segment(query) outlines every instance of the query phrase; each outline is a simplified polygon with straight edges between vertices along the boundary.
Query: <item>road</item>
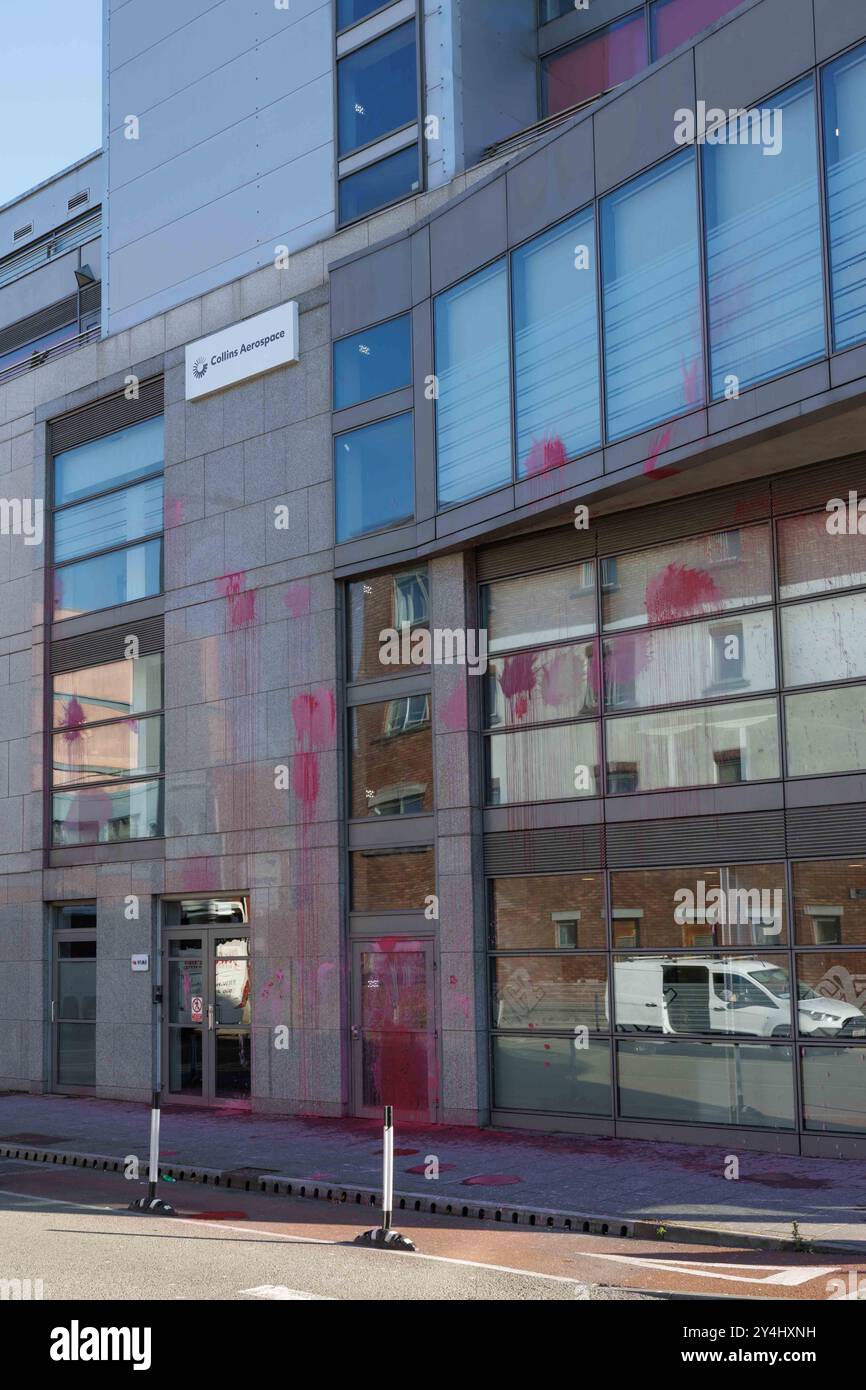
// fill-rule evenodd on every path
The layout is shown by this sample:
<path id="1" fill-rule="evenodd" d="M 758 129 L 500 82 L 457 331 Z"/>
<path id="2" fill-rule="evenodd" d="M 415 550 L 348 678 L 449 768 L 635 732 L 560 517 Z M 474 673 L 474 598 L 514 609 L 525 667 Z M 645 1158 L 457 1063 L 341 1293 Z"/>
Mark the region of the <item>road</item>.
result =
<path id="1" fill-rule="evenodd" d="M 866 1272 L 855 1258 L 615 1239 L 401 1212 L 397 1224 L 416 1243 L 416 1254 L 401 1254 L 355 1247 L 353 1237 L 376 1223 L 376 1216 L 360 1207 L 215 1189 L 195 1184 L 160 1184 L 160 1194 L 176 1207 L 175 1217 L 159 1217 L 127 1211 L 128 1203 L 146 1192 L 145 1184 L 113 1174 L 16 1162 L 0 1162 L 0 1280 L 41 1280 L 44 1300 L 487 1300 L 572 1300 L 653 1297 L 673 1293 L 792 1300 L 823 1300 L 866 1285 Z"/>

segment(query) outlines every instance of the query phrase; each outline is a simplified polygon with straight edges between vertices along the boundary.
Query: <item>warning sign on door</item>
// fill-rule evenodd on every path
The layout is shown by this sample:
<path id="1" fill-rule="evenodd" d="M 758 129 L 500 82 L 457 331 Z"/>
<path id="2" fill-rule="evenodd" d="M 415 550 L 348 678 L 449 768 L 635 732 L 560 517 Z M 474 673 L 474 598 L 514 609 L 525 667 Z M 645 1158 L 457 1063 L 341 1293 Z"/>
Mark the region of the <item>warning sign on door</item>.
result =
<path id="1" fill-rule="evenodd" d="M 203 1000 L 202 996 L 191 996 L 191 1021 L 194 1023 L 201 1023 L 203 1020 Z"/>

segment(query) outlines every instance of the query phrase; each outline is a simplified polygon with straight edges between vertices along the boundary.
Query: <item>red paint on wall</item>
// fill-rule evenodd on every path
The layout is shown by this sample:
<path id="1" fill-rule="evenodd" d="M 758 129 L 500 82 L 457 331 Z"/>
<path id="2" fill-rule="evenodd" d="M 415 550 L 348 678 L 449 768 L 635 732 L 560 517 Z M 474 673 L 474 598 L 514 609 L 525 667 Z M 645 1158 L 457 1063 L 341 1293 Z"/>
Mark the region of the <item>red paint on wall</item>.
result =
<path id="1" fill-rule="evenodd" d="M 311 590 L 309 585 L 299 583 L 291 586 L 284 597 L 284 602 L 291 616 L 295 618 L 309 615 L 311 602 Z"/>
<path id="2" fill-rule="evenodd" d="M 254 622 L 256 605 L 256 590 L 245 590 L 245 576 L 241 573 L 233 573 L 223 576 L 217 580 L 218 591 L 227 601 L 229 627 L 235 629 L 247 626 Z"/>
<path id="3" fill-rule="evenodd" d="M 677 475 L 680 470 L 670 466 L 663 467 L 658 465 L 659 456 L 668 448 L 671 442 L 673 429 L 669 427 L 656 437 L 651 444 L 650 452 L 644 464 L 644 474 L 657 479 L 662 479 Z"/>

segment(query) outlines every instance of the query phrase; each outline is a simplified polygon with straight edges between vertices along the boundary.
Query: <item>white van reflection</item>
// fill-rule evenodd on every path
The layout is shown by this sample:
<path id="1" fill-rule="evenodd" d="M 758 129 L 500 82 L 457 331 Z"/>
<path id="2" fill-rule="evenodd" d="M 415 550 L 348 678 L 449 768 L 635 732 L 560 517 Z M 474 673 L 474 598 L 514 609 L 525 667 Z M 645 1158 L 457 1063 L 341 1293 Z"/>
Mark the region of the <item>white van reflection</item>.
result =
<path id="1" fill-rule="evenodd" d="M 622 1031 L 704 1034 L 717 1032 L 755 1037 L 791 1036 L 791 987 L 788 972 L 772 962 L 749 959 L 708 960 L 695 957 L 658 959 L 636 957 L 617 960 L 614 965 L 617 1024 Z M 866 1037 L 866 1015 L 855 1005 L 824 997 L 808 986 L 800 985 L 798 1003 L 799 1030 L 801 1035 Z"/>

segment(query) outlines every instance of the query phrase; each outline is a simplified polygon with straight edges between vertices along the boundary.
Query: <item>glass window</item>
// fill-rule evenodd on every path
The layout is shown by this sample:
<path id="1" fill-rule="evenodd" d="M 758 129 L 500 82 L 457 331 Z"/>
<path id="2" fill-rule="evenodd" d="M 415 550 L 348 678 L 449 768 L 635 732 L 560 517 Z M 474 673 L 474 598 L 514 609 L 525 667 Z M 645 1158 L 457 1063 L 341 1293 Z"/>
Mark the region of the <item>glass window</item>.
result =
<path id="1" fill-rule="evenodd" d="M 494 1103 L 500 1109 L 542 1111 L 572 1114 L 609 1116 L 611 1112 L 611 1071 L 609 1042 L 603 1039 L 589 1039 L 587 1047 L 577 1047 L 573 1038 L 513 1035 L 492 1038 Z"/>
<path id="2" fill-rule="evenodd" d="M 738 1126 L 775 1130 L 794 1129 L 793 1055 L 791 1045 L 661 1040 L 624 1040 L 617 1043 L 620 1114 L 625 1119 L 636 1119 Z"/>
<path id="3" fill-rule="evenodd" d="M 438 494 L 440 505 L 455 503 L 486 493 L 511 481 L 511 445 L 508 328 L 508 287 L 505 261 L 500 261 L 437 297 L 435 301 L 435 358 L 439 397 L 436 405 Z"/>
<path id="4" fill-rule="evenodd" d="M 407 625 L 411 633 L 429 631 L 429 583 L 426 565 L 393 573 L 376 575 L 348 584 L 349 679 L 353 682 L 376 679 L 417 668 L 419 663 L 411 659 L 413 654 L 411 644 L 404 654 L 410 659 L 403 663 L 404 647 L 401 633 Z M 390 630 L 401 631 L 400 661 L 384 665 L 380 659 L 382 634 Z"/>
<path id="5" fill-rule="evenodd" d="M 435 876 L 434 853 L 433 848 L 413 848 L 401 850 L 368 849 L 351 853 L 351 912 L 422 911 L 426 907 L 425 898 L 435 893 Z"/>
<path id="6" fill-rule="evenodd" d="M 582 564 L 483 586 L 482 602 L 490 652 L 587 636 L 596 630 L 595 565 L 592 560 Z"/>
<path id="7" fill-rule="evenodd" d="M 52 807 L 52 842 L 55 847 L 113 842 L 155 837 L 161 835 L 162 815 L 162 783 L 158 781 L 140 781 L 131 783 L 54 792 Z"/>
<path id="8" fill-rule="evenodd" d="M 159 715 L 141 719 L 136 718 L 116 723 L 67 729 L 53 736 L 53 781 L 55 786 L 101 781 L 110 778 L 158 774 L 162 767 L 162 720 Z"/>
<path id="9" fill-rule="evenodd" d="M 358 818 L 373 816 L 390 816 L 429 812 L 433 810 L 432 773 L 432 741 L 429 695 L 407 697 L 355 707 L 350 712 L 351 756 L 351 817 Z"/>
<path id="10" fill-rule="evenodd" d="M 339 410 L 410 385 L 412 377 L 411 346 L 411 315 L 407 315 L 340 340 L 334 344 L 334 409 Z"/>
<path id="11" fill-rule="evenodd" d="M 643 9 L 633 15 L 612 24 L 570 47 L 559 51 L 544 60 L 542 68 L 544 115 L 549 116 L 586 102 L 627 81 L 647 66 L 648 61 L 645 19 Z"/>
<path id="12" fill-rule="evenodd" d="M 801 1049 L 802 1067 L 804 1128 L 815 1131 L 866 1134 L 866 1047 L 807 1047 Z"/>
<path id="13" fill-rule="evenodd" d="M 666 55 L 739 6 L 742 0 L 655 0 L 651 8 L 651 29 L 653 62 Z"/>
<path id="14" fill-rule="evenodd" d="M 600 444 L 598 338 L 594 218 L 592 209 L 515 251 L 512 260 L 514 359 L 517 428 L 517 470 L 520 477 L 536 476 Z"/>
<path id="15" fill-rule="evenodd" d="M 81 928 L 95 931 L 97 924 L 96 903 L 77 903 L 59 907 L 56 911 L 56 925 L 58 929 L 66 930 L 71 928 L 76 929 Z"/>
<path id="16" fill-rule="evenodd" d="M 339 153 L 342 157 L 377 140 L 417 119 L 417 85 L 415 24 L 413 20 L 385 33 L 338 61 Z"/>
<path id="17" fill-rule="evenodd" d="M 800 603 L 781 609 L 785 685 L 791 686 L 840 681 L 866 676 L 866 592 L 835 596 L 815 602 Z"/>
<path id="18" fill-rule="evenodd" d="M 780 595 L 784 599 L 827 592 L 866 584 L 866 534 L 839 531 L 832 515 L 825 511 L 782 519 L 778 523 L 778 540 Z M 848 499 L 834 499 L 841 507 L 848 507 Z"/>
<path id="19" fill-rule="evenodd" d="M 540 15 L 540 22 L 545 23 L 568 13 L 573 13 L 576 8 L 575 0 L 541 0 Z"/>
<path id="20" fill-rule="evenodd" d="M 765 525 L 686 539 L 616 557 L 616 583 L 602 585 L 602 610 L 604 627 L 609 630 L 646 624 L 661 625 L 773 601 L 770 530 Z"/>
<path id="21" fill-rule="evenodd" d="M 598 725 L 588 722 L 579 724 L 493 735 L 488 739 L 488 801 L 493 805 L 598 796 Z"/>
<path id="22" fill-rule="evenodd" d="M 58 454 L 54 456 L 54 504 L 59 506 L 163 470 L 163 418 L 156 417 Z"/>
<path id="23" fill-rule="evenodd" d="M 495 957 L 492 961 L 492 1018 L 495 1029 L 529 1029 L 571 1031 L 578 1026 L 597 1032 L 608 1031 L 607 1002 L 607 958 L 601 955 L 572 954 L 574 955 L 514 956 Z"/>
<path id="24" fill-rule="evenodd" d="M 863 717 L 866 706 L 866 686 L 861 685 L 810 691 L 785 697 L 788 761 L 788 775 L 793 776 L 814 776 L 837 772 L 848 772 L 866 768 L 866 722 Z"/>
<path id="25" fill-rule="evenodd" d="M 53 676 L 53 710 L 52 721 L 55 728 L 70 728 L 117 717 L 124 718 L 162 707 L 162 653 L 143 655 L 135 660 L 124 660 L 62 673 Z"/>
<path id="26" fill-rule="evenodd" d="M 615 958 L 613 968 L 616 1027 L 619 1032 L 711 1036 L 719 1034 L 755 1037 L 790 1037 L 792 1032 L 791 989 L 787 953 L 767 954 L 760 958 L 715 954 L 701 956 L 659 956 L 641 955 Z"/>
<path id="27" fill-rule="evenodd" d="M 490 882 L 491 944 L 499 950 L 604 949 L 606 942 L 603 876 L 597 874 L 535 875 L 528 877 L 505 877 Z"/>
<path id="28" fill-rule="evenodd" d="M 337 25 L 338 31 L 348 27 L 362 20 L 383 6 L 388 0 L 337 0 Z"/>
<path id="29" fill-rule="evenodd" d="M 800 1035 L 821 1038 L 836 1038 L 841 1040 L 866 1038 L 866 953 L 844 950 L 831 952 L 801 952 L 797 955 L 798 1013 L 798 1027 Z"/>
<path id="30" fill-rule="evenodd" d="M 54 573 L 54 621 L 160 594 L 161 589 L 162 540 L 154 540 L 59 568 Z"/>
<path id="31" fill-rule="evenodd" d="M 420 190 L 419 156 L 417 144 L 413 142 L 410 146 L 362 168 L 340 180 L 339 185 L 340 223 L 344 224 L 364 217 L 377 209 L 385 207 Z"/>
<path id="32" fill-rule="evenodd" d="M 722 398 L 732 376 L 742 389 L 814 360 L 825 352 L 822 257 L 820 224 L 814 88 L 810 78 L 773 99 L 773 108 L 763 108 L 751 118 L 746 114 L 721 129 L 726 143 L 703 144 L 709 329 L 713 399 Z"/>
<path id="33" fill-rule="evenodd" d="M 410 520 L 414 511 L 413 414 L 408 412 L 335 437 L 336 505 L 336 540 L 342 542 Z"/>
<path id="34" fill-rule="evenodd" d="M 486 725 L 492 727 L 547 722 L 593 715 L 597 711 L 598 693 L 597 642 L 559 647 L 532 652 L 522 652 L 490 659 L 485 677 Z"/>
<path id="35" fill-rule="evenodd" d="M 676 947 L 691 950 L 734 946 L 745 948 L 778 946 L 786 943 L 785 870 L 783 863 L 691 867 L 620 871 L 611 875 L 615 946 L 637 948 Z"/>
<path id="36" fill-rule="evenodd" d="M 727 694 L 745 694 L 773 689 L 775 682 L 773 613 L 768 610 L 731 619 L 714 619 L 704 622 L 628 632 L 603 641 L 605 704 L 608 709 L 682 703 Z"/>
<path id="37" fill-rule="evenodd" d="M 796 943 L 805 946 L 866 945 L 866 859 L 858 861 L 838 860 L 794 864 L 792 868 Z"/>
<path id="38" fill-rule="evenodd" d="M 862 45 L 824 69 L 823 82 L 825 160 L 826 164 L 832 309 L 835 349 L 840 350 L 866 338 L 866 182 L 866 46 Z"/>
<path id="39" fill-rule="evenodd" d="M 54 559 L 59 562 L 159 533 L 163 530 L 163 481 L 161 477 L 58 512 L 54 519 Z"/>
<path id="40" fill-rule="evenodd" d="M 687 149 L 602 200 L 601 222 L 608 440 L 617 440 L 694 409 L 704 401 L 703 361 L 695 164 L 693 152 Z"/>
<path id="41" fill-rule="evenodd" d="M 607 764 L 633 764 L 637 772 L 635 790 L 649 791 L 667 788 L 749 782 L 780 777 L 776 701 L 761 700 L 611 719 L 606 722 Z"/>

